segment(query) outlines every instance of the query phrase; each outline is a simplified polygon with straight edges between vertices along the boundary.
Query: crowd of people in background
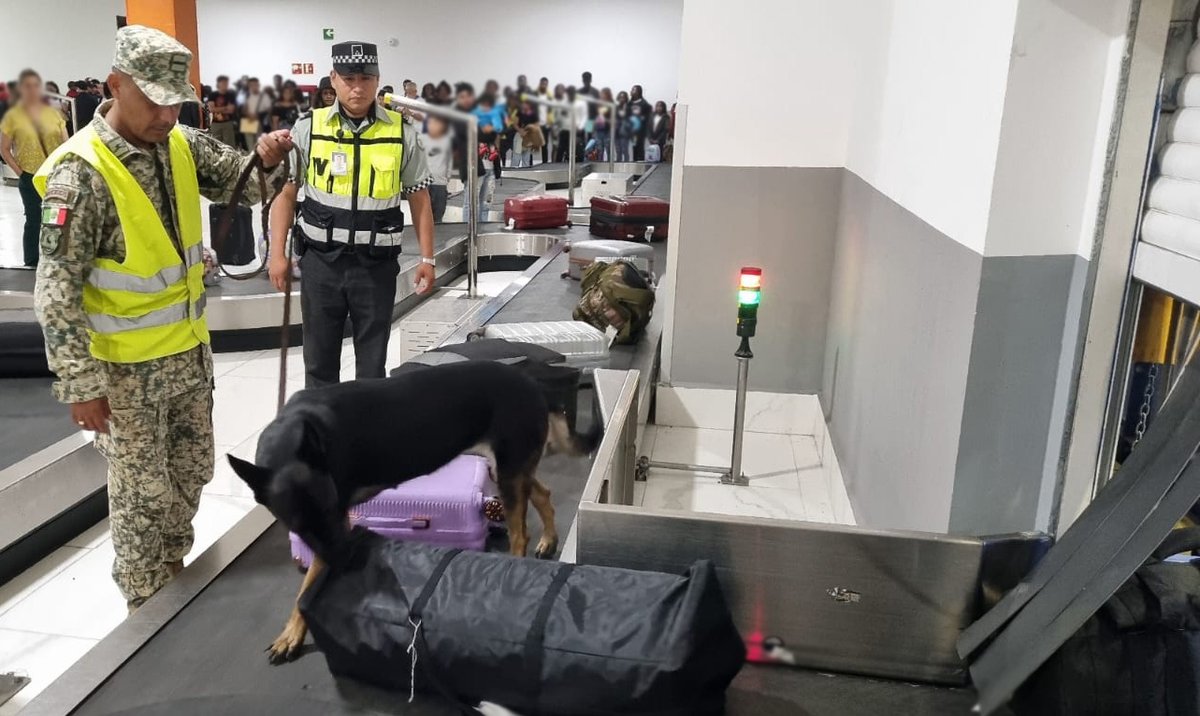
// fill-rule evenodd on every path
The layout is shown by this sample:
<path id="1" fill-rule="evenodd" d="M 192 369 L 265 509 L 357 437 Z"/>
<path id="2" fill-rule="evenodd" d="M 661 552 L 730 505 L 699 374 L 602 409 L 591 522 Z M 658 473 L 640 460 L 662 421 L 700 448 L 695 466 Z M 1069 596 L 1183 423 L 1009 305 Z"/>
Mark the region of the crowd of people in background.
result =
<path id="1" fill-rule="evenodd" d="M 500 178 L 505 167 L 527 167 L 539 162 L 566 162 L 569 152 L 572 112 L 557 107 L 574 108 L 577 158 L 581 161 L 651 162 L 670 161 L 674 134 L 674 105 L 646 100 L 641 84 L 615 93 L 608 87 L 596 87 L 591 72 L 583 72 L 580 85 L 552 84 L 546 76 L 532 86 L 523 74 L 503 90 L 496 80 L 488 80 L 479 93 L 471 83 L 427 82 L 420 86 L 409 78 L 400 85 L 404 97 L 431 105 L 450 106 L 478 117 L 480 147 L 465 148 L 465 132 L 430 115 L 411 110 L 402 112 L 409 123 L 422 133 L 422 142 L 435 181 L 431 191 L 436 219 L 441 220 L 452 175 L 465 182 L 468 157 L 478 155 L 479 175 L 485 178 L 485 190 L 481 192 L 481 208 L 486 207 L 488 181 Z M 18 178 L 26 208 L 25 255 L 28 265 L 36 264 L 39 202 L 31 177 L 50 152 L 76 130 L 90 123 L 101 103 L 112 96 L 105 82 L 90 78 L 68 82 L 65 95 L 53 81 L 44 83 L 34 70 L 25 70 L 19 80 L 0 85 L 0 154 Z M 327 76 L 314 89 L 276 75 L 266 87 L 256 77 L 244 76 L 233 82 L 225 75 L 217 77 L 215 86 L 202 85 L 196 100 L 181 107 L 180 123 L 209 131 L 218 140 L 247 152 L 254 148 L 261 133 L 291 128 L 305 111 L 332 105 L 337 97 Z M 395 93 L 394 86 L 383 86 L 379 98 Z M 530 99 L 554 102 L 555 108 Z M 588 102 L 589 97 L 612 104 Z"/>
<path id="2" fill-rule="evenodd" d="M 520 75 L 514 85 L 501 88 L 496 80 L 488 80 L 479 93 L 471 83 L 427 82 L 422 86 L 407 78 L 401 85 L 402 95 L 431 105 L 456 106 L 478 116 L 481 138 L 499 154 L 494 162 L 497 173 L 503 166 L 524 167 L 536 162 L 566 161 L 570 134 L 570 113 L 527 100 L 536 98 L 575 107 L 577 158 L 604 161 L 658 161 L 669 159 L 673 136 L 674 112 L 662 100 L 652 105 L 644 96 L 640 84 L 614 94 L 611 88 L 594 86 L 591 72 L 584 72 L 579 86 L 558 84 L 551 88 L 549 79 L 543 76 L 535 87 L 529 84 L 525 75 Z M 232 85 L 229 76 L 218 76 L 215 87 L 202 87 L 207 125 L 215 136 L 232 146 L 248 149 L 262 132 L 290 128 L 304 110 L 331 105 L 335 96 L 327 78 L 308 92 L 292 81 L 275 74 L 271 85 L 262 88 L 259 78 L 244 76 Z M 427 117 L 415 112 L 405 112 L 422 131 L 428 134 Z M 393 85 L 382 86 L 380 96 L 396 93 Z M 587 97 L 603 100 L 615 106 L 587 102 Z M 614 122 L 616 146 L 608 146 Z"/>

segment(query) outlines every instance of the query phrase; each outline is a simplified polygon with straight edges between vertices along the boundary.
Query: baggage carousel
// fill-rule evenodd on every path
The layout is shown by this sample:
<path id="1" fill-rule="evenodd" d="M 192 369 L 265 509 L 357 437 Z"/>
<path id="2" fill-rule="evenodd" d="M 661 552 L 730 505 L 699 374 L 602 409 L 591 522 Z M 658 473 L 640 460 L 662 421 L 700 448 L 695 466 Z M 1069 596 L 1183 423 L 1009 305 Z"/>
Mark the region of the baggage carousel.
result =
<path id="1" fill-rule="evenodd" d="M 283 314 L 284 296 L 272 287 L 264 272 L 252 278 L 240 281 L 225 275 L 217 286 L 208 287 L 206 314 L 213 341 L 214 352 L 252 350 L 277 346 Z M 466 224 L 440 224 L 435 227 L 435 243 L 436 271 L 438 286 L 450 283 L 464 273 L 466 253 Z M 397 279 L 397 292 L 393 314 L 397 317 L 416 302 L 412 278 L 419 261 L 419 245 L 411 225 L 405 229 L 402 239 L 401 271 Z M 0 269 L 0 309 L 33 309 L 34 272 L 20 269 Z M 303 279 L 294 284 L 291 315 L 293 330 L 291 345 L 298 345 L 300 340 L 300 293 L 303 289 Z M 501 228 L 485 222 L 479 226 L 481 232 Z M 233 267 L 233 273 L 248 273 L 253 267 Z"/>
<path id="2" fill-rule="evenodd" d="M 409 705 L 408 696 L 333 677 L 310 641 L 299 660 L 277 667 L 270 666 L 262 649 L 276 636 L 293 601 L 300 578 L 290 558 L 287 534 L 262 507 L 256 508 L 158 594 L 26 706 L 28 716 L 75 714 L 181 715 L 222 713 L 353 714 L 410 714 L 418 716 L 462 713 L 456 706 L 430 694 L 421 694 Z M 976 699 L 972 691 L 761 665 L 746 665 L 729 690 L 727 713 L 736 715 L 779 716 L 798 714 L 968 714 Z M 487 230 L 480 235 L 480 265 L 510 268 L 515 260 L 526 264 L 522 275 L 445 342 L 458 342 L 487 323 L 565 319 L 578 300 L 578 283 L 562 277 L 566 264 L 565 243 L 588 238 L 586 227 L 576 226 L 527 235 Z M 560 533 L 573 523 L 582 488 L 591 468 L 588 460 L 555 456 L 544 461 L 538 477 L 553 491 Z M 649 378 L 655 367 L 661 327 L 653 322 L 646 338 L 636 345 L 613 347 L 612 368 L 639 368 Z M 669 167 L 644 179 L 638 190 L 657 194 L 669 192 Z M 581 421 L 600 419 L 595 395 L 586 391 L 581 396 Z M 665 243 L 655 244 L 658 260 L 665 261 Z M 492 548 L 503 548 L 503 536 L 492 540 Z"/>
<path id="3" fill-rule="evenodd" d="M 548 162 L 520 168 L 505 167 L 502 173 L 504 178 L 510 177 L 536 181 L 550 189 L 567 188 L 569 181 L 569 168 L 567 162 Z M 592 162 L 576 161 L 576 183 L 585 176 L 593 171 Z"/>
<path id="4" fill-rule="evenodd" d="M 39 331 L 32 331 L 38 338 L 36 345 L 24 340 L 30 336 L 5 334 L 5 339 L 21 345 L 0 346 L 0 352 L 7 347 L 13 352 L 2 370 L 15 371 L 0 379 L 0 584 L 19 573 L 102 517 L 107 511 L 104 461 L 91 447 L 88 437 L 70 419 L 69 411 L 51 395 L 52 376 L 30 374 L 29 354 L 41 350 Z M 14 308 L 0 310 L 1 322 L 32 324 L 36 321 L 31 308 Z M 27 280 L 32 288 L 33 271 L 15 271 Z M 11 294 L 0 300 L 16 301 Z"/>

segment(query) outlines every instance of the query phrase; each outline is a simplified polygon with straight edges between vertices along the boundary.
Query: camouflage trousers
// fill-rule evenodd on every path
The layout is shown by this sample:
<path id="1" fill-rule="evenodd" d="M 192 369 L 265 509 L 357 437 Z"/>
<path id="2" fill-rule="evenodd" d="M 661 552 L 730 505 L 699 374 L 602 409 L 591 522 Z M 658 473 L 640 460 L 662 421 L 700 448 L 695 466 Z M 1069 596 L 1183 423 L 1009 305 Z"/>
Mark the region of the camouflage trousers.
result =
<path id="1" fill-rule="evenodd" d="M 203 486 L 213 477 L 214 453 L 212 418 L 213 397 L 210 386 L 165 399 L 128 406 L 113 405 L 108 434 L 97 434 L 96 446 L 108 461 L 108 494 L 112 540 L 116 555 L 111 575 L 128 603 L 135 607 L 163 587 L 172 576 L 167 564 L 182 560 L 192 547 L 194 536 L 193 523 Z"/>

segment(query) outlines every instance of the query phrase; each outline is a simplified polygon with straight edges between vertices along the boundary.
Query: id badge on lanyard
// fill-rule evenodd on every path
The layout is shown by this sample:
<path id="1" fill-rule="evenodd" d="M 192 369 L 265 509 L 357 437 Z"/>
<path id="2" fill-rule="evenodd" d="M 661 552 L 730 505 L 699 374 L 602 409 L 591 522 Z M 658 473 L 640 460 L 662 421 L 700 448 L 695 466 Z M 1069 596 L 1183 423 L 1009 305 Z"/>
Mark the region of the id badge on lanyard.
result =
<path id="1" fill-rule="evenodd" d="M 337 151 L 332 153 L 331 162 L 331 175 L 338 177 L 346 176 L 348 172 L 348 158 L 345 152 Z"/>

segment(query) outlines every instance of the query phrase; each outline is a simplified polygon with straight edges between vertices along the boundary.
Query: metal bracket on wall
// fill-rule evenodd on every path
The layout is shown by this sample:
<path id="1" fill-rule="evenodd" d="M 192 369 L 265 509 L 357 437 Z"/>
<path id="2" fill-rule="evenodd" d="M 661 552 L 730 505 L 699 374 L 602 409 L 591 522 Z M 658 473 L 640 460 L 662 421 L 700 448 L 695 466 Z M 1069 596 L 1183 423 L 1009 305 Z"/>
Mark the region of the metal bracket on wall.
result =
<path id="1" fill-rule="evenodd" d="M 22 676 L 12 672 L 0 674 L 0 706 L 7 702 L 23 688 L 30 683 L 30 678 L 26 676 Z"/>
<path id="2" fill-rule="evenodd" d="M 743 486 L 749 486 L 749 480 L 744 473 L 740 473 L 736 479 L 732 477 L 731 468 L 688 464 L 683 463 L 663 462 L 652 461 L 646 456 L 642 456 L 638 459 L 635 477 L 636 481 L 645 481 L 650 468 L 656 468 L 668 470 L 682 471 L 720 475 L 720 484 L 727 484 Z"/>

